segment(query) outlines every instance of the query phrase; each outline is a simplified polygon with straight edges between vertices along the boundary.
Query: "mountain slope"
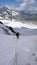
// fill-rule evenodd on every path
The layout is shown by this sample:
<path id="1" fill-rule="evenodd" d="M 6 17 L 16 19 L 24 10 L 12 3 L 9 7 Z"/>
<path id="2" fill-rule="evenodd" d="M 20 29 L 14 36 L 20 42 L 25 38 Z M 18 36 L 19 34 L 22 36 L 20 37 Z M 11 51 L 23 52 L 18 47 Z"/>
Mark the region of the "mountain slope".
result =
<path id="1" fill-rule="evenodd" d="M 14 34 L 10 31 L 12 30 L 9 30 L 9 26 L 5 26 L 1 21 L 0 24 L 0 33 L 3 34 L 11 35 Z"/>

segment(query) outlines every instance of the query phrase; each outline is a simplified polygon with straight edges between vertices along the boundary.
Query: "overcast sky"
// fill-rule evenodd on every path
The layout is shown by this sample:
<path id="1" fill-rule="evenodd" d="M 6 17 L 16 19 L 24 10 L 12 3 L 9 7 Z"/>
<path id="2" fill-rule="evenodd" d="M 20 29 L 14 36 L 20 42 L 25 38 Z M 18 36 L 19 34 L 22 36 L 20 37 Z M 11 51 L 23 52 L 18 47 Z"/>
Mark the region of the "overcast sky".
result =
<path id="1" fill-rule="evenodd" d="M 31 10 L 29 11 L 33 10 L 37 10 L 37 0 L 0 0 L 0 7 L 5 6 L 9 6 L 14 7 L 19 10 L 25 10 L 23 11 L 27 10 Z"/>

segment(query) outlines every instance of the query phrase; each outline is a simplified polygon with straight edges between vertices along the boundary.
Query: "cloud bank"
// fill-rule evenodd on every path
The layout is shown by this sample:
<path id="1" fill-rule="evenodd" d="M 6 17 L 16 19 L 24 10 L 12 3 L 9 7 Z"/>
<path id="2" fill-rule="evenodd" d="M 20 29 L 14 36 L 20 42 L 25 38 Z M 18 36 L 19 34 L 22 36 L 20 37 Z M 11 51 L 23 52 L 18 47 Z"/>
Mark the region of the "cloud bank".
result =
<path id="1" fill-rule="evenodd" d="M 22 10 L 28 11 L 37 10 L 37 0 L 17 0 L 15 1 L 22 2 L 18 8 L 16 9 L 21 10 L 24 11 Z"/>
<path id="2" fill-rule="evenodd" d="M 8 5 L 8 3 L 6 6 L 12 9 L 15 9 L 16 10 L 28 12 L 35 13 L 37 12 L 37 0 L 15 0 L 19 5 L 19 6 L 12 5 Z M 19 3 L 20 3 L 21 4 L 19 4 Z"/>

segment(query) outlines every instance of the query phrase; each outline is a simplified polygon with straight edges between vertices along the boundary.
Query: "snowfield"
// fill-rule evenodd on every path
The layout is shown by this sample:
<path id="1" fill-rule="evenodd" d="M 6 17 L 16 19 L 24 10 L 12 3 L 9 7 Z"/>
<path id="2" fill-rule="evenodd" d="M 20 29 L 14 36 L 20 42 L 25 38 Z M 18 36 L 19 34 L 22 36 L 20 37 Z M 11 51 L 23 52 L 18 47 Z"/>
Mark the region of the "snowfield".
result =
<path id="1" fill-rule="evenodd" d="M 0 34 L 0 65 L 37 65 L 37 35 L 31 36 L 20 36 L 18 40 L 16 37 L 16 36 L 11 35 L 13 36 L 9 35 Z"/>
<path id="2" fill-rule="evenodd" d="M 17 10 L 10 10 L 9 8 L 5 7 L 2 8 L 0 8 L 0 65 L 37 65 L 37 24 L 33 23 L 33 21 L 29 21 L 21 20 L 23 21 L 19 20 L 22 18 L 17 17 L 16 19 L 16 15 L 20 15 L 19 11 L 18 13 Z M 19 39 L 17 39 L 15 34 L 13 34 L 11 30 L 13 29 L 12 28 L 15 30 L 15 32 L 19 32 L 20 34 Z M 10 30 L 9 27 L 9 26 L 12 27 Z M 28 17 L 28 16 L 27 15 L 27 17 Z M 18 18 L 18 19 L 17 20 L 17 18 Z M 1 22 L 2 22 L 2 23 L 1 24 Z"/>
<path id="3" fill-rule="evenodd" d="M 31 24 L 27 25 L 29 24 L 20 23 L 22 22 L 17 22 L 13 20 L 12 22 L 10 21 L 4 20 L 0 20 L 1 21 L 5 24 L 1 24 L 0 22 L 0 65 L 37 65 L 37 26 L 33 24 L 29 25 Z M 16 35 L 11 32 L 12 31 L 8 29 L 7 26 L 9 26 L 13 27 L 16 32 L 18 31 L 20 34 L 19 39 L 16 38 Z M 21 29 L 21 27 L 22 27 L 22 28 Z M 24 29 L 24 27 L 25 27 L 25 28 Z M 15 28 L 16 28 L 16 29 L 15 30 Z M 11 35 L 8 35 L 9 34 Z M 24 35 L 23 36 L 23 34 L 24 34 Z"/>
<path id="4" fill-rule="evenodd" d="M 1 20 L 0 21 L 2 21 L 5 25 L 10 26 L 14 28 L 18 28 L 25 27 L 31 29 L 37 29 L 37 25 L 33 24 L 32 21 L 28 22 L 25 21 L 23 24 L 23 22 L 12 19 L 12 21 L 10 20 L 3 20 L 5 19 Z"/>

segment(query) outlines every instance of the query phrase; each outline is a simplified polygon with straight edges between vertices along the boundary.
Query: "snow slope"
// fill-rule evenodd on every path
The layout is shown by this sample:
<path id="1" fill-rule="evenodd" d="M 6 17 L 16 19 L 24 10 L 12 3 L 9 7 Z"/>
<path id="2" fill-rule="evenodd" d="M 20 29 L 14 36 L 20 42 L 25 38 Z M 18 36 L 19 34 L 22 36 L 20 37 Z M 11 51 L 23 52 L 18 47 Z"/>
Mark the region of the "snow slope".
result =
<path id="1" fill-rule="evenodd" d="M 37 29 L 30 29 L 23 27 L 20 28 L 16 27 L 18 28 L 14 28 L 12 29 L 16 32 L 17 32 L 21 33 L 19 34 L 25 36 L 33 35 L 37 35 Z M 4 25 L 6 24 L 1 24 L 0 22 L 0 34 L 9 35 L 15 35 L 9 28 L 9 26 Z"/>
<path id="2" fill-rule="evenodd" d="M 19 40 L 18 38 L 17 40 L 16 36 L 9 36 L 11 35 L 7 36 L 9 35 L 0 34 L 0 65 L 37 65 L 37 35 L 35 36 L 20 36 Z"/>
<path id="3" fill-rule="evenodd" d="M 29 34 L 29 30 L 27 30 L 27 28 L 25 28 L 25 30 L 23 31 L 23 27 L 22 30 L 20 29 L 19 33 L 21 31 L 22 32 L 22 31 L 25 32 L 24 35 L 21 35 L 19 36 L 19 39 L 17 39 L 15 35 L 13 35 L 13 33 L 11 33 L 11 31 L 8 28 L 6 28 L 6 26 L 4 24 L 0 24 L 0 65 L 37 65 L 37 34 L 36 33 L 37 33 L 37 31 L 35 30 L 31 33 L 31 30 Z M 8 33 L 12 35 L 8 35 Z M 35 35 L 33 35 L 35 33 Z M 15 29 L 18 30 L 18 29 Z M 7 32 L 9 32 L 7 33 Z M 34 32 L 35 31 L 35 32 Z"/>
<path id="4" fill-rule="evenodd" d="M 26 25 L 20 22 L 20 23 L 19 22 L 13 21 L 15 23 L 11 24 L 12 23 L 11 21 L 3 20 L 2 21 L 5 25 L 0 24 L 0 65 L 37 65 L 37 34 L 36 34 L 37 33 L 37 30 L 35 30 L 33 31 L 34 34 L 34 31 L 35 31 L 35 35 L 32 34 L 32 35 L 31 34 L 27 36 L 24 36 L 23 35 L 19 37 L 19 39 L 17 39 L 15 35 L 9 35 L 5 33 L 8 31 L 11 34 L 12 34 L 10 30 L 6 28 L 6 26 L 11 26 L 11 27 L 15 25 L 16 26 L 17 25 L 17 27 L 25 26 Z M 25 32 L 25 34 L 30 32 L 29 31 L 33 30 L 33 28 L 32 29 L 28 28 L 28 30 L 26 30 L 27 28 L 25 28 L 25 30 L 23 32 Z M 18 23 L 20 24 L 21 23 L 21 25 L 18 25 Z M 5 26 L 5 25 L 7 25 Z M 13 28 L 15 28 L 13 27 Z M 28 30 L 30 30 L 28 31 Z M 35 27 L 34 27 L 35 28 Z M 20 29 L 20 28 L 19 28 Z"/>

